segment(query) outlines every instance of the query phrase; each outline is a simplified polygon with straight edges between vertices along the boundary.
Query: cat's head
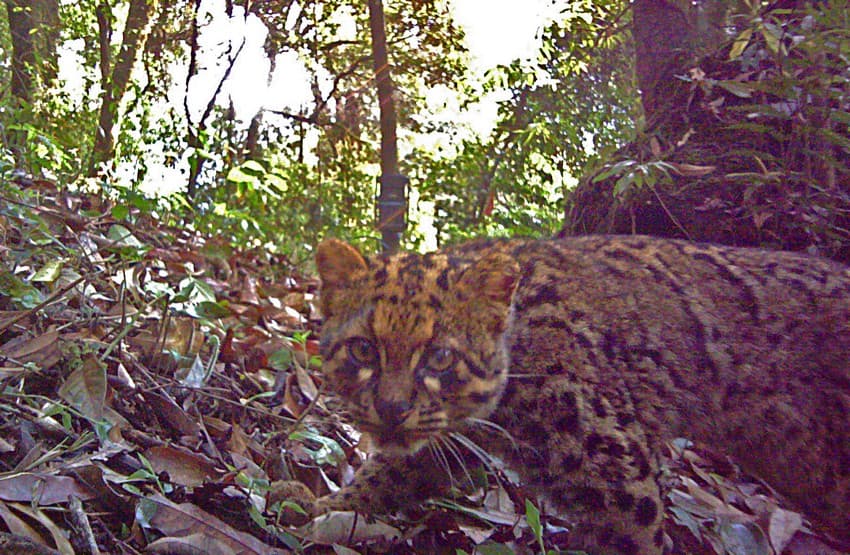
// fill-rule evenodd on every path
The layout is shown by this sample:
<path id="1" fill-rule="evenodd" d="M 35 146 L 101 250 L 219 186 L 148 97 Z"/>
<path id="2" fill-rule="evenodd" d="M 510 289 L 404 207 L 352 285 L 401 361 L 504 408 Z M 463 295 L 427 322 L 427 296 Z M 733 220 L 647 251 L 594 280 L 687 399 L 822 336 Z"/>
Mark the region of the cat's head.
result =
<path id="1" fill-rule="evenodd" d="M 414 452 L 426 444 L 429 438 L 461 428 L 467 418 L 486 418 L 496 406 L 507 379 L 508 358 L 503 335 L 509 323 L 512 298 L 520 276 L 518 263 L 506 253 L 494 251 L 472 258 L 435 253 L 423 255 L 409 253 L 365 259 L 354 247 L 332 238 L 319 245 L 315 259 L 322 282 L 321 307 L 325 320 L 320 343 L 327 384 L 342 398 L 362 430 L 380 451 L 398 454 Z"/>

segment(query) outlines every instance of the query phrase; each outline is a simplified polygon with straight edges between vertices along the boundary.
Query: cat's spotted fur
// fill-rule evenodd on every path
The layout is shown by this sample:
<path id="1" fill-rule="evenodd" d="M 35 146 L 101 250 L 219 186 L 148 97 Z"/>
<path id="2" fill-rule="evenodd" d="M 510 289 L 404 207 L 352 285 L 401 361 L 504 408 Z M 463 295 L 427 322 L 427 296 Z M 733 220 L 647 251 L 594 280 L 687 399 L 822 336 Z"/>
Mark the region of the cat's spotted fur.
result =
<path id="1" fill-rule="evenodd" d="M 728 454 L 747 471 L 765 480 L 831 534 L 847 540 L 850 533 L 850 270 L 835 263 L 798 254 L 715 246 L 652 238 L 607 236 L 537 241 L 516 240 L 475 242 L 428 255 L 404 254 L 366 259 L 345 243 L 329 239 L 318 247 L 317 264 L 322 280 L 321 300 L 325 321 L 321 339 L 327 382 L 347 404 L 361 428 L 380 451 L 361 468 L 353 483 L 309 506 L 314 513 L 338 508 L 380 513 L 434 494 L 447 479 L 427 442 L 461 431 L 516 470 L 531 489 L 574 520 L 571 543 L 594 553 L 651 554 L 662 553 L 662 497 L 659 484 L 659 454 L 664 441 L 680 436 L 702 441 Z M 485 418 L 506 430 L 514 442 L 480 422 Z"/>

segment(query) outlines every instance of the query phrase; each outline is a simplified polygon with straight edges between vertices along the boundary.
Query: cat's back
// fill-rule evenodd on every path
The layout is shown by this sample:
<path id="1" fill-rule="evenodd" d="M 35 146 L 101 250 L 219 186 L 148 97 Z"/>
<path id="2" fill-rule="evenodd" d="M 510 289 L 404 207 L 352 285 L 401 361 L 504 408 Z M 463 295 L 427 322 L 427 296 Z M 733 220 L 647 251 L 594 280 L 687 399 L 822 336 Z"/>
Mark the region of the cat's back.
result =
<path id="1" fill-rule="evenodd" d="M 589 414 L 586 425 L 600 427 L 624 425 L 607 433 L 628 435 L 637 421 L 642 438 L 656 452 L 663 440 L 679 436 L 702 441 L 727 452 L 748 471 L 763 478 L 835 530 L 850 529 L 850 350 L 850 268 L 827 260 L 794 253 L 726 247 L 644 237 L 596 236 L 539 241 L 508 241 L 491 243 L 485 248 L 507 250 L 521 263 L 523 275 L 514 298 L 514 320 L 509 336 L 512 378 L 503 403 L 504 424 L 523 434 L 534 426 L 555 427 L 559 410 L 555 396 L 542 400 L 548 391 L 577 384 L 579 403 Z M 514 415 L 519 410 L 530 413 L 523 427 Z M 601 414 L 616 412 L 616 418 L 597 418 Z"/>
<path id="2" fill-rule="evenodd" d="M 693 379 L 740 380 L 739 370 L 748 364 L 778 372 L 800 373 L 804 368 L 827 375 L 839 385 L 850 386 L 850 348 L 845 347 L 850 327 L 850 268 L 829 260 L 797 253 L 729 247 L 639 236 L 591 236 L 556 240 L 494 242 L 488 247 L 508 250 L 521 264 L 523 274 L 514 301 L 516 330 L 534 330 L 539 342 L 551 328 L 561 341 L 568 334 L 601 359 L 663 358 L 665 352 L 686 356 L 697 372 L 682 372 L 680 385 L 689 386 L 688 375 Z"/>

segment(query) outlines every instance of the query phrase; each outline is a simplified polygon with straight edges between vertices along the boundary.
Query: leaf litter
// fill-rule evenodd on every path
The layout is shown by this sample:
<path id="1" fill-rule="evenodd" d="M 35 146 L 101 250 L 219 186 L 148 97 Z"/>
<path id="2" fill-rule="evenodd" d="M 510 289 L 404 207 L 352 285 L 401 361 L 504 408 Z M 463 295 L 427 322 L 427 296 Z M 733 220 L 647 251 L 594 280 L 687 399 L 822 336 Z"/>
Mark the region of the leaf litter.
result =
<path id="1" fill-rule="evenodd" d="M 148 215 L 131 210 L 118 222 L 108 200 L 59 190 L 41 180 L 28 190 L 6 182 L 0 193 L 0 554 L 154 553 L 259 554 L 292 553 L 504 553 L 531 554 L 567 546 L 570 522 L 525 505 L 522 489 L 505 476 L 490 477 L 481 488 L 380 519 L 348 512 L 331 513 L 298 528 L 282 525 L 279 505 L 269 506 L 266 498 L 271 481 L 296 478 L 320 495 L 347 482 L 364 459 L 356 433 L 323 390 L 318 353 L 319 316 L 315 297 L 318 284 L 303 264 L 260 250 L 229 248 L 220 240 L 163 225 Z M 768 487 L 740 477 L 732 466 L 681 442 L 672 442 L 667 466 L 670 484 L 668 531 L 691 553 L 781 553 L 796 555 L 839 553 L 808 529 L 802 515 L 782 507 Z"/>

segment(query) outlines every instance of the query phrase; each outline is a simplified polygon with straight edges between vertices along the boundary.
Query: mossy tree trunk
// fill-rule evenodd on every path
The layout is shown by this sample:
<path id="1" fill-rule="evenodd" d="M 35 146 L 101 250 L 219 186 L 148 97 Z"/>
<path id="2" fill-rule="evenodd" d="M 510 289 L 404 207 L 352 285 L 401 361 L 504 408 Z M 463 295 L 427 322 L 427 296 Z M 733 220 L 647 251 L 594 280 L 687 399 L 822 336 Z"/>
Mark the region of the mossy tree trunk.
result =
<path id="1" fill-rule="evenodd" d="M 644 112 L 637 138 L 608 159 L 608 165 L 585 177 L 569 197 L 562 235 L 593 233 L 637 233 L 739 245 L 804 250 L 850 263 L 850 133 L 846 124 L 850 117 L 850 80 L 846 75 L 846 6 L 811 0 L 777 0 L 768 4 L 711 0 L 695 3 L 683 0 L 636 0 L 632 6 L 636 76 Z"/>

